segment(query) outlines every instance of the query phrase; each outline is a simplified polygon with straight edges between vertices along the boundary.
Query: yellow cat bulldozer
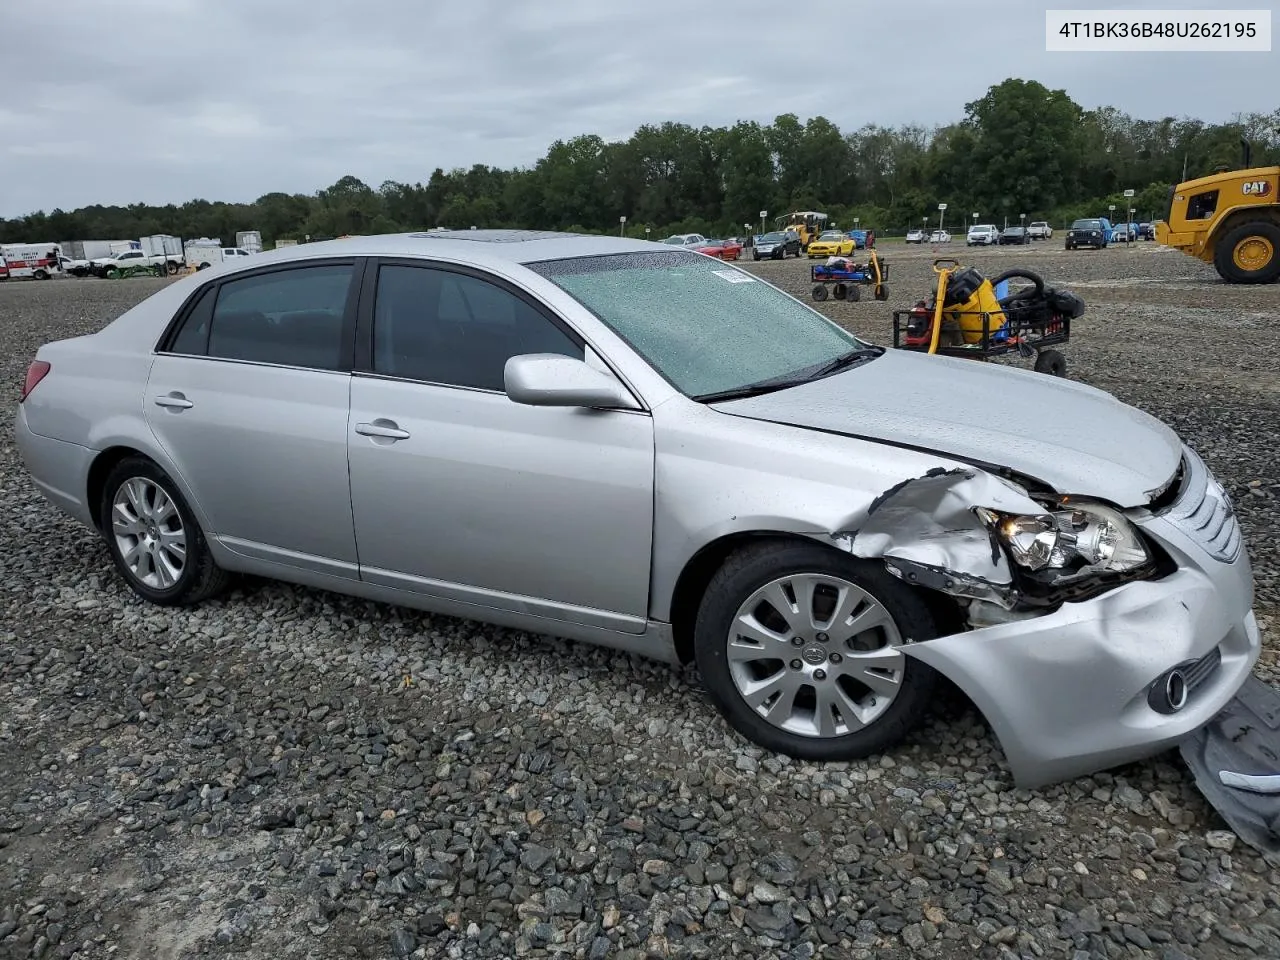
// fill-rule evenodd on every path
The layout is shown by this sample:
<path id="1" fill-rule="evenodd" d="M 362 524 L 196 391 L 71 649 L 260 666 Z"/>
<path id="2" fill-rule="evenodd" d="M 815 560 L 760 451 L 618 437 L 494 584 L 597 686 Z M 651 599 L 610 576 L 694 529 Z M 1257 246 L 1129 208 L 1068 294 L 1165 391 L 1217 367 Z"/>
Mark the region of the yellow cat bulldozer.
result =
<path id="1" fill-rule="evenodd" d="M 1242 138 L 1242 169 L 1221 172 L 1181 183 L 1173 188 L 1168 219 L 1156 225 L 1156 241 L 1213 265 L 1224 281 L 1237 284 L 1270 283 L 1280 278 L 1280 166 L 1252 167 L 1250 163 L 1250 144 Z"/>

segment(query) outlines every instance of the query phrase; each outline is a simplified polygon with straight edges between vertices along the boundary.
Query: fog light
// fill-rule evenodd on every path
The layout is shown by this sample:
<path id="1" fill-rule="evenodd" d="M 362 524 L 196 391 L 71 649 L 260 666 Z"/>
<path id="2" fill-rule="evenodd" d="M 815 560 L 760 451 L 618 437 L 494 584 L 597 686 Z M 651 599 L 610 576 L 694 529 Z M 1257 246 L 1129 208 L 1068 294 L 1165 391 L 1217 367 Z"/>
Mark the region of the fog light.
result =
<path id="1" fill-rule="evenodd" d="M 1174 713 L 1185 707 L 1188 695 L 1188 689 L 1186 679 L 1182 672 L 1175 669 L 1168 674 L 1165 681 L 1164 692 L 1168 705 Z"/>

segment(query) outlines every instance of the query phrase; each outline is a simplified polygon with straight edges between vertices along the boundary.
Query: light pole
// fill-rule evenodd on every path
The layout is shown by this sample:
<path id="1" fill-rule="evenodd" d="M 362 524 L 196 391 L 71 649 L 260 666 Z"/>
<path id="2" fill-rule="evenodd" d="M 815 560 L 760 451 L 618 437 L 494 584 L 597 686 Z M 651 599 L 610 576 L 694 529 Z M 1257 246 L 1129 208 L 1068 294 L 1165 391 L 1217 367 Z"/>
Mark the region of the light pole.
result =
<path id="1" fill-rule="evenodd" d="M 762 235 L 765 231 L 765 219 L 767 215 L 767 210 L 759 210 L 760 224 L 760 231 Z"/>
<path id="2" fill-rule="evenodd" d="M 646 226 L 645 229 L 646 240 L 648 240 L 650 236 L 651 230 L 651 226 Z"/>
<path id="3" fill-rule="evenodd" d="M 1112 228 L 1112 235 L 1114 238 L 1114 217 L 1115 205 L 1111 203 L 1108 207 L 1109 213 L 1110 214 L 1109 218 Z"/>
<path id="4" fill-rule="evenodd" d="M 979 217 L 979 212 L 973 212 L 972 214 L 973 226 L 976 227 L 977 225 L 977 221 Z"/>
<path id="5" fill-rule="evenodd" d="M 627 218 L 624 214 L 619 218 L 620 228 L 620 237 L 625 236 L 625 226 Z"/>
<path id="6" fill-rule="evenodd" d="M 943 224 L 946 208 L 947 210 L 947 203 L 938 203 L 939 217 L 939 231 L 943 231 Z"/>
<path id="7" fill-rule="evenodd" d="M 1128 221 L 1126 225 L 1126 243 L 1130 238 L 1130 232 L 1133 228 L 1134 208 L 1132 205 L 1135 194 L 1135 189 L 1126 189 L 1123 193 L 1124 197 L 1127 198 L 1130 204 L 1128 212 Z M 1136 241 L 1137 237 L 1135 233 L 1131 239 Z"/>

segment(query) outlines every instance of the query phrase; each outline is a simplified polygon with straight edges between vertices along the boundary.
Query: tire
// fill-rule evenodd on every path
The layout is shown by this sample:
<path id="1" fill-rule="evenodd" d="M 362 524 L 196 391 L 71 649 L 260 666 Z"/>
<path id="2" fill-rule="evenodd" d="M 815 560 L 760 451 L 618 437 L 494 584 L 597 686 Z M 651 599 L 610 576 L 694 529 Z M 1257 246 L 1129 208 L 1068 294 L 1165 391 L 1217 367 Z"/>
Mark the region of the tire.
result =
<path id="1" fill-rule="evenodd" d="M 761 257 L 758 251 L 757 251 L 752 254 L 753 261 L 760 261 Z"/>
<path id="2" fill-rule="evenodd" d="M 170 261 L 166 261 L 165 268 L 165 272 L 170 276 L 178 274 L 178 265 L 174 262 Z"/>
<path id="3" fill-rule="evenodd" d="M 151 460 L 141 457 L 129 457 L 117 464 L 108 475 L 99 507 L 100 525 L 110 553 L 118 571 L 133 591 L 151 603 L 163 606 L 180 606 L 194 604 L 224 592 L 233 577 L 215 564 L 202 531 L 181 493 L 163 470 Z M 142 542 L 136 534 L 120 532 L 114 521 L 124 516 L 115 507 L 118 498 L 126 513 L 132 513 L 135 526 L 149 525 L 148 533 L 174 533 L 175 524 L 185 546 L 185 559 L 175 573 L 175 554 L 164 550 L 146 551 L 151 556 L 134 571 L 125 556 L 124 541 Z M 133 503 L 145 503 L 154 509 L 166 500 L 172 506 L 173 512 L 147 525 L 148 507 L 134 508 Z M 157 563 L 156 558 L 167 559 L 169 563 Z"/>
<path id="4" fill-rule="evenodd" d="M 694 631 L 695 659 L 709 696 L 735 731 L 764 748 L 798 758 L 819 761 L 852 760 L 883 752 L 895 745 L 926 716 L 938 674 L 925 665 L 893 650 L 903 639 L 918 641 L 934 638 L 938 631 L 928 607 L 914 589 L 890 576 L 881 564 L 848 556 L 817 544 L 762 542 L 732 554 L 712 580 L 701 602 Z M 859 618 L 863 609 L 878 625 L 848 638 L 828 626 L 829 634 L 799 624 L 783 588 L 787 584 L 817 586 L 812 595 L 819 601 L 808 611 L 839 621 L 839 615 L 821 602 L 839 590 Z M 778 676 L 801 695 L 793 697 L 788 715 L 773 723 L 746 701 L 739 687 L 768 676 Z M 759 624 L 760 656 L 753 658 L 749 635 L 733 628 L 743 620 Z M 755 599 L 772 593 L 786 603 L 798 628 L 792 629 L 772 605 Z M 864 713 L 865 724 L 855 728 L 847 704 L 852 700 Z M 832 710 L 817 711 L 818 697 L 845 710 L 838 721 Z M 731 631 L 735 650 L 745 655 L 729 660 Z M 875 690 L 853 678 L 860 676 L 877 684 Z M 776 637 L 778 658 L 768 657 Z"/>
<path id="5" fill-rule="evenodd" d="M 848 294 L 850 288 L 842 283 L 838 283 L 833 286 L 832 295 L 835 300 L 844 300 Z"/>
<path id="6" fill-rule="evenodd" d="M 855 285 L 851 285 L 847 288 L 846 299 L 850 302 L 859 302 L 861 299 L 861 290 L 859 286 Z"/>
<path id="7" fill-rule="evenodd" d="M 104 275 L 106 279 L 118 279 L 121 275 L 120 271 L 114 267 L 106 271 Z"/>
<path id="8" fill-rule="evenodd" d="M 202 270 L 207 269 L 212 265 L 206 262 L 205 262 L 200 264 L 197 268 L 197 270 Z"/>
<path id="9" fill-rule="evenodd" d="M 1280 225 L 1267 221 L 1255 221 L 1232 228 L 1215 243 L 1214 266 L 1221 277 L 1229 283 L 1242 284 L 1270 283 L 1280 277 Z M 1257 251 L 1254 259 L 1242 259 L 1238 254 L 1243 250 L 1247 254 Z"/>
<path id="10" fill-rule="evenodd" d="M 1034 371 L 1058 377 L 1065 377 L 1067 365 L 1065 356 L 1059 351 L 1052 349 L 1047 349 L 1038 352 L 1034 365 Z"/>
<path id="11" fill-rule="evenodd" d="M 815 284 L 812 290 L 812 296 L 814 300 L 820 302 L 825 301 L 828 297 L 828 292 L 827 287 L 823 284 Z"/>
<path id="12" fill-rule="evenodd" d="M 889 288 L 885 284 L 880 284 L 875 288 L 874 297 L 875 300 L 880 302 L 887 301 L 889 296 Z"/>
<path id="13" fill-rule="evenodd" d="M 47 271 L 43 270 L 36 270 L 33 274 L 33 278 L 37 280 L 46 280 L 50 278 L 50 276 Z"/>

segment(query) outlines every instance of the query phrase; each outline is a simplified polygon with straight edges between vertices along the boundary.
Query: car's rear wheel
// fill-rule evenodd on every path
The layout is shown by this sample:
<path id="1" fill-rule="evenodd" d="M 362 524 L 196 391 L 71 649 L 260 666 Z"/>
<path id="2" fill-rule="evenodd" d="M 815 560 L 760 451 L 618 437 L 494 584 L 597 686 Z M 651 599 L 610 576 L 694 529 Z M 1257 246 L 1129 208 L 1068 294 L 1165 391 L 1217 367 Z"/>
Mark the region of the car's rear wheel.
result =
<path id="1" fill-rule="evenodd" d="M 904 643 L 932 639 L 938 632 L 929 609 L 912 589 L 889 575 L 880 564 L 851 557 L 818 545 L 773 542 L 751 546 L 731 556 L 713 579 L 702 601 L 695 629 L 695 659 L 709 694 L 731 725 L 746 738 L 768 749 L 812 760 L 842 760 L 862 757 L 891 748 L 925 717 L 937 676 L 931 668 L 904 655 L 900 648 Z"/>
<path id="2" fill-rule="evenodd" d="M 216 565 L 200 527 L 180 491 L 163 470 L 150 459 L 130 456 L 115 466 L 107 477 L 100 506 L 100 523 L 114 563 L 130 587 L 147 601 L 166 606 L 189 605 L 216 595 L 229 585 L 231 576 Z"/>

